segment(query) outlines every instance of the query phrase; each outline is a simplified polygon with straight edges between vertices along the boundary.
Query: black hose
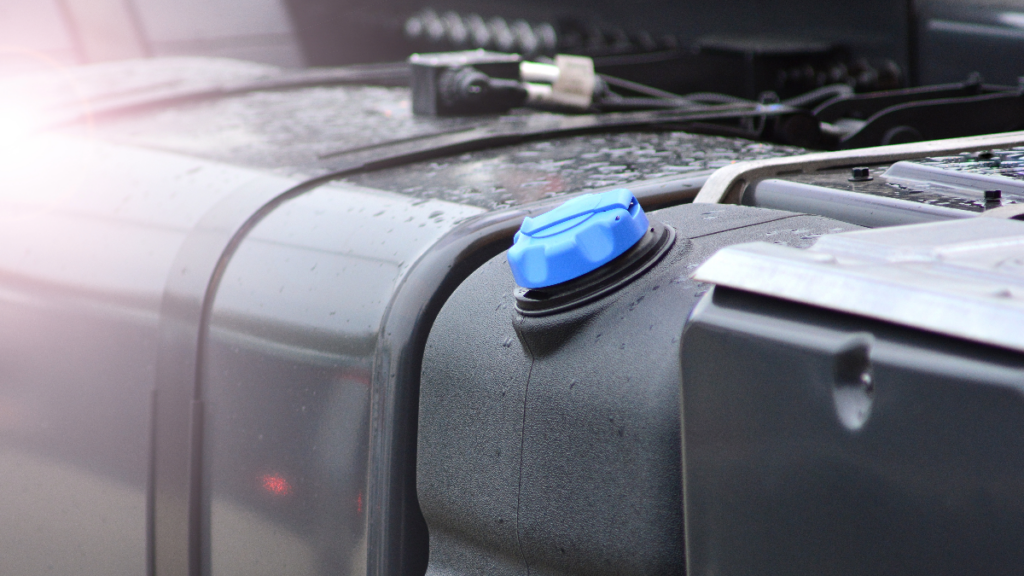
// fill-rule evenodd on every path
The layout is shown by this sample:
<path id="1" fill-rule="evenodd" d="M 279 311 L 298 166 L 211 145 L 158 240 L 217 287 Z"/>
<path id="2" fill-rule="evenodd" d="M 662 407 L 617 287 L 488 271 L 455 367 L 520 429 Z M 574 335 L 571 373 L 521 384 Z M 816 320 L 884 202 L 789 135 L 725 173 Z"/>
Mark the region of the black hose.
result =
<path id="1" fill-rule="evenodd" d="M 608 85 L 656 98 L 669 99 L 680 99 L 682 96 L 642 84 L 604 74 L 599 75 Z"/>
<path id="2" fill-rule="evenodd" d="M 699 92 L 683 95 L 685 99 L 697 102 L 720 104 L 742 104 L 753 105 L 758 103 L 748 99 L 725 94 L 709 92 Z"/>
<path id="3" fill-rule="evenodd" d="M 604 112 L 662 109 L 697 110 L 713 109 L 716 105 L 701 104 L 677 97 L 673 99 L 661 98 L 625 97 L 612 93 L 595 103 L 594 107 L 597 111 Z"/>
<path id="4" fill-rule="evenodd" d="M 825 86 L 786 100 L 781 102 L 785 104 L 796 107 L 802 107 L 818 103 L 827 99 L 839 96 L 848 96 L 853 94 L 853 90 L 848 84 L 834 84 Z"/>

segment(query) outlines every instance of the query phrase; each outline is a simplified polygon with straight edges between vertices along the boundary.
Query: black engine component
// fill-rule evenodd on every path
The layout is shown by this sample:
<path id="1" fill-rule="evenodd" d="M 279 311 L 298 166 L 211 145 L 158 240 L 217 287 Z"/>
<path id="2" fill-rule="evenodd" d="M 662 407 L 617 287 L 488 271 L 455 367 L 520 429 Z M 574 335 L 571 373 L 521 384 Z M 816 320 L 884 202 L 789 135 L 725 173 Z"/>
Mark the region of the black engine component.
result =
<path id="1" fill-rule="evenodd" d="M 818 106 L 812 114 L 825 125 L 826 139 L 821 147 L 846 149 L 1012 131 L 1024 127 L 1024 98 L 1019 87 L 983 86 L 980 75 L 973 74 L 963 83 L 928 86 L 864 94 L 838 96 Z"/>
<path id="2" fill-rule="evenodd" d="M 875 62 L 890 58 L 903 72 L 909 68 L 910 4 L 880 0 L 852 3 L 822 2 L 803 0 L 766 5 L 754 0 L 726 0 L 710 3 L 656 1 L 639 4 L 624 2 L 583 5 L 567 1 L 483 3 L 460 0 L 443 0 L 426 3 L 416 0 L 398 0 L 386 3 L 357 0 L 339 3 L 335 0 L 285 0 L 308 63 L 315 65 L 334 65 L 357 62 L 401 60 L 413 52 L 459 50 L 481 47 L 494 50 L 515 51 L 527 55 L 563 53 L 597 57 L 621 54 L 654 54 L 697 45 L 702 38 L 725 36 L 790 41 L 827 43 L 847 47 L 856 57 Z M 888 67 L 877 64 L 872 67 L 883 77 Z"/>
<path id="3" fill-rule="evenodd" d="M 695 278 L 718 284 L 695 309 L 682 341 L 688 572 L 692 574 L 867 574 L 948 575 L 968 573 L 1019 574 L 1024 567 L 1024 432 L 1024 341 L 1020 333 L 1021 243 L 1024 239 L 1024 222 L 986 218 L 859 232 L 822 238 L 812 249 L 799 252 L 765 244 L 725 249 L 698 270 Z"/>
<path id="4" fill-rule="evenodd" d="M 827 42 L 787 41 L 765 39 L 706 38 L 689 47 L 635 54 L 608 55 L 594 59 L 598 72 L 635 81 L 680 93 L 713 91 L 750 99 L 758 99 L 762 93 L 771 91 L 783 98 L 790 98 L 830 84 L 849 84 L 859 91 L 890 90 L 904 86 L 905 78 L 901 68 L 889 59 L 871 62 L 865 59 L 852 60 L 844 51 Z"/>
<path id="5" fill-rule="evenodd" d="M 462 284 L 448 300 L 434 324 L 425 351 L 421 381 L 417 469 L 419 502 L 430 531 L 430 574 L 523 574 L 549 571 L 564 574 L 682 574 L 684 570 L 678 390 L 678 342 L 683 323 L 703 291 L 689 276 L 691 270 L 723 245 L 768 238 L 796 246 L 807 246 L 819 235 L 848 230 L 853 227 L 820 217 L 732 206 L 686 205 L 651 213 L 652 226 L 675 229 L 675 242 L 652 268 L 596 300 L 583 299 L 575 305 L 518 311 L 513 278 L 504 255 L 492 259 Z"/>
<path id="6" fill-rule="evenodd" d="M 683 347 L 690 571 L 706 574 L 712 565 L 718 573 L 883 574 L 898 565 L 902 574 L 1018 573 L 1023 565 L 1024 511 L 1022 475 L 1024 444 L 1019 424 L 1024 415 L 1020 385 L 1024 362 L 1021 355 L 718 287 L 687 330 Z M 861 431 L 855 428 L 864 418 L 871 418 Z M 854 430 L 842 424 L 843 410 Z"/>
<path id="7" fill-rule="evenodd" d="M 527 92 L 518 80 L 520 57 L 516 55 L 479 51 L 415 55 L 411 58 L 413 111 L 416 115 L 445 116 L 500 113 L 523 104 L 527 97 Z"/>

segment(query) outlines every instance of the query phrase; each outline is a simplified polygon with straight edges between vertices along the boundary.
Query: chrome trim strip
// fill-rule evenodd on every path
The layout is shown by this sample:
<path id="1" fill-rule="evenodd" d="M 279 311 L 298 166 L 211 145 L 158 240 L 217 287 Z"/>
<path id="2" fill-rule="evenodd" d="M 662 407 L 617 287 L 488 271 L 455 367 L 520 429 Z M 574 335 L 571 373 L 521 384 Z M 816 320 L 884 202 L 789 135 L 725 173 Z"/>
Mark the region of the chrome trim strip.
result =
<path id="1" fill-rule="evenodd" d="M 787 173 L 813 171 L 830 168 L 886 163 L 922 157 L 1010 147 L 1024 145 L 1024 130 L 1006 133 L 867 148 L 844 151 L 816 153 L 806 155 L 741 162 L 720 168 L 709 179 L 695 199 L 694 203 L 739 203 L 743 193 L 750 184 Z"/>
<path id="2" fill-rule="evenodd" d="M 1018 351 L 1024 351 L 1024 222 L 991 218 L 968 219 L 844 233 L 821 237 L 813 248 L 803 250 L 762 242 L 735 245 L 721 250 L 695 271 L 695 280 L 856 315 Z"/>

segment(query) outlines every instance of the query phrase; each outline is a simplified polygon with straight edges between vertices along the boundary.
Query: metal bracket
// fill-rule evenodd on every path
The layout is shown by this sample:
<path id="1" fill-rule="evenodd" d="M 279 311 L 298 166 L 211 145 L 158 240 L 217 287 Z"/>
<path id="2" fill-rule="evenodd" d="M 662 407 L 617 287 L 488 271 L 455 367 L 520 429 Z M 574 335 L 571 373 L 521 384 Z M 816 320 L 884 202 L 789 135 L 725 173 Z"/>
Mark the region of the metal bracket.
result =
<path id="1" fill-rule="evenodd" d="M 810 154 L 799 156 L 741 162 L 720 168 L 708 180 L 695 199 L 694 203 L 739 203 L 746 188 L 752 183 L 785 174 L 861 165 L 873 165 L 929 156 L 1012 147 L 1024 145 L 1024 130 L 992 135 L 977 136 L 831 152 Z"/>

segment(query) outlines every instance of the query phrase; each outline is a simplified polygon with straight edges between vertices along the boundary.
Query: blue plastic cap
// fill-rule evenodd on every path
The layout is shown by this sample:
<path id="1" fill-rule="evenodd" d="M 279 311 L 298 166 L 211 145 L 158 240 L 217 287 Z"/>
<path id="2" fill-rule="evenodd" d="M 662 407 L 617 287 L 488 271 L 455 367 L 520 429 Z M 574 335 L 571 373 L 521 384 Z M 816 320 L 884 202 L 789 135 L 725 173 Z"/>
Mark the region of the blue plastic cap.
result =
<path id="1" fill-rule="evenodd" d="M 646 234 L 649 224 L 648 220 L 632 192 L 626 189 L 617 189 L 599 194 L 588 194 L 573 199 L 538 217 L 525 219 L 507 256 L 514 277 L 518 285 L 525 288 L 544 288 L 574 279 L 594 270 L 617 257 L 633 246 Z"/>

